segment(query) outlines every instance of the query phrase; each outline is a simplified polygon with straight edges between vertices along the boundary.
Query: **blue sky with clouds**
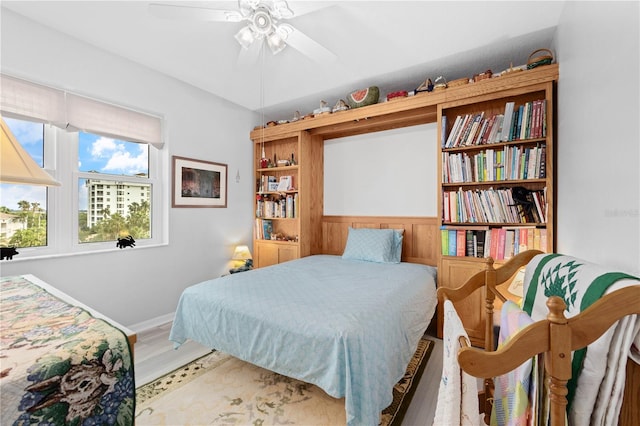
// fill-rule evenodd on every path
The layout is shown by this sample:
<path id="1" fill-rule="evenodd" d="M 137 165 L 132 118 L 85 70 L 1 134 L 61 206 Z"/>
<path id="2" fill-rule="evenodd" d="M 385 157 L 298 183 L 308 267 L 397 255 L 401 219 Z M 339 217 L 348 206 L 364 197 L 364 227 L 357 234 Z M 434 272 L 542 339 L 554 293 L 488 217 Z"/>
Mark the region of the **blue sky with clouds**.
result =
<path id="1" fill-rule="evenodd" d="M 105 174 L 130 176 L 140 173 L 148 174 L 148 146 L 144 144 L 132 143 L 93 134 L 78 132 L 78 170 L 86 172 L 94 171 Z M 30 122 L 3 117 L 14 135 L 24 148 L 39 165 L 43 166 L 43 124 Z M 46 187 L 23 185 L 15 185 L 1 184 L 0 189 L 0 205 L 17 210 L 19 201 L 39 202 L 43 209 L 46 205 Z M 84 189 L 80 184 L 80 209 L 86 209 L 86 198 L 83 193 Z"/>

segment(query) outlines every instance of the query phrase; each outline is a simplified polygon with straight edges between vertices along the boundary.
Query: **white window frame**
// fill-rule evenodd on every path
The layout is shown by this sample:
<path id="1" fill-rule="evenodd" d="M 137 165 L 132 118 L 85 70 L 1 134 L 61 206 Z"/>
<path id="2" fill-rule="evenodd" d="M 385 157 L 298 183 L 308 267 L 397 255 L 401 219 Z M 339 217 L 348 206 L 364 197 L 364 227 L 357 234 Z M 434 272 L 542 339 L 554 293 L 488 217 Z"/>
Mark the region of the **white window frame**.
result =
<path id="1" fill-rule="evenodd" d="M 82 178 L 140 182 L 139 178 L 133 178 L 115 175 L 80 172 L 78 168 L 78 134 L 74 125 L 66 125 L 71 131 L 62 129 L 59 120 L 51 121 L 57 127 L 44 125 L 44 169 L 62 184 L 60 187 L 47 187 L 47 245 L 40 247 L 28 247 L 20 248 L 20 257 L 14 258 L 15 261 L 46 257 L 52 257 L 121 250 L 116 247 L 116 241 L 82 243 L 78 242 L 79 214 L 78 180 Z M 105 108 L 99 112 L 118 117 L 121 113 L 141 119 L 141 125 L 153 135 L 153 142 L 145 143 L 143 135 L 139 140 L 135 135 L 131 142 L 144 143 L 148 146 L 149 176 L 143 181 L 151 185 L 151 238 L 136 240 L 136 249 L 167 244 L 168 232 L 167 220 L 168 214 L 167 200 L 168 194 L 168 168 L 167 151 L 163 143 L 164 138 L 162 118 L 135 111 L 97 100 L 66 93 L 64 98 L 80 100 L 90 106 L 94 105 Z M 2 108 L 5 113 L 18 119 L 31 120 L 20 104 L 20 98 L 11 98 L 2 96 Z M 59 92 L 59 90 L 0 75 L 3 83 L 7 82 L 34 88 L 38 97 L 40 93 Z M 125 136 L 107 134 L 116 139 L 131 140 Z M 35 121 L 47 121 L 45 115 L 34 117 Z M 89 133 L 101 134 L 88 129 Z"/>

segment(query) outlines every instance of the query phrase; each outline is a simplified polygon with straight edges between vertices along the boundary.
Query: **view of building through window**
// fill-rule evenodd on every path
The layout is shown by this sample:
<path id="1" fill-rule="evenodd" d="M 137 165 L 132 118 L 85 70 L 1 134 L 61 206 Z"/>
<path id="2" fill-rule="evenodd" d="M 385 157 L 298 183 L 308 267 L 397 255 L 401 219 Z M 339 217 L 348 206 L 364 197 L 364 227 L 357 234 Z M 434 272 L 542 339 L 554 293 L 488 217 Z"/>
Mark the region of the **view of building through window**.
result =
<path id="1" fill-rule="evenodd" d="M 148 145 L 117 140 L 84 132 L 79 132 L 78 166 L 81 176 L 78 182 L 79 215 L 78 220 L 78 242 L 83 243 L 113 240 L 130 235 L 137 240 L 151 237 L 151 186 L 147 181 L 149 174 Z M 101 175 L 100 177 L 91 177 L 92 174 Z M 114 175 L 112 179 L 103 175 Z"/>
<path id="2" fill-rule="evenodd" d="M 31 247 L 45 246 L 54 243 L 47 238 L 47 222 L 50 217 L 59 217 L 66 220 L 71 216 L 77 218 L 78 242 L 83 243 L 111 241 L 130 235 L 137 240 L 151 237 L 151 201 L 152 186 L 149 182 L 149 145 L 141 143 L 134 143 L 83 132 L 70 134 L 60 129 L 45 131 L 48 125 L 3 117 L 13 134 L 23 147 L 42 168 L 46 163 L 44 154 L 50 152 L 54 155 L 69 155 L 70 151 L 64 144 L 77 146 L 78 160 L 77 170 L 61 171 L 70 175 L 77 172 L 77 212 L 73 212 L 70 206 L 60 206 L 55 216 L 50 214 L 47 186 L 0 184 L 0 246 Z M 62 177 L 59 172 L 57 178 L 63 182 L 62 191 L 70 191 L 72 179 Z M 55 144 L 52 139 L 57 134 L 65 134 Z M 50 142 L 55 149 L 45 149 Z"/>

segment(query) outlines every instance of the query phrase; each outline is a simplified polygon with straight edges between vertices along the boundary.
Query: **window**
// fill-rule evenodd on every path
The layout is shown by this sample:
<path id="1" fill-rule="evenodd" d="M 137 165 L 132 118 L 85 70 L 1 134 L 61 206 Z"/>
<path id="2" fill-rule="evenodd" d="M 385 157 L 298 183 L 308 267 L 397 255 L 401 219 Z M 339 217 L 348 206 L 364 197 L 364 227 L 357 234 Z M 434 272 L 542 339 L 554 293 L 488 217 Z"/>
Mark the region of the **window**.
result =
<path id="1" fill-rule="evenodd" d="M 0 235 L 0 246 L 31 247 L 40 247 L 47 246 L 47 186 L 0 184 L 0 221 L 2 228 Z M 6 119 L 6 124 L 24 149 L 40 167 L 44 167 L 44 124 L 11 119 Z"/>
<path id="2" fill-rule="evenodd" d="M 78 167 L 79 171 L 78 188 L 79 211 L 78 230 L 78 243 L 86 243 L 111 241 L 131 235 L 136 241 L 151 238 L 151 185 L 149 181 L 149 145 L 129 142 L 88 133 L 80 132 L 78 136 Z M 103 195 L 117 190 L 124 185 L 141 189 L 135 196 L 119 197 L 113 201 Z"/>
<path id="3" fill-rule="evenodd" d="M 131 235 L 136 241 L 136 247 L 163 243 L 164 192 L 162 187 L 161 150 L 162 146 L 157 118 L 70 94 L 64 96 L 67 124 L 60 123 L 60 113 L 57 120 L 46 120 L 50 113 L 25 111 L 21 105 L 38 107 L 46 101 L 32 102 L 44 99 L 42 92 L 51 89 L 1 75 L 3 88 L 2 97 L 2 117 L 19 143 L 33 159 L 60 183 L 60 187 L 0 184 L 0 246 L 20 246 L 20 258 L 103 250 L 116 250 L 116 239 Z M 30 88 L 27 95 L 11 86 Z M 54 104 L 53 112 L 57 112 L 60 106 L 60 102 Z M 21 100 L 25 95 L 28 101 Z"/>

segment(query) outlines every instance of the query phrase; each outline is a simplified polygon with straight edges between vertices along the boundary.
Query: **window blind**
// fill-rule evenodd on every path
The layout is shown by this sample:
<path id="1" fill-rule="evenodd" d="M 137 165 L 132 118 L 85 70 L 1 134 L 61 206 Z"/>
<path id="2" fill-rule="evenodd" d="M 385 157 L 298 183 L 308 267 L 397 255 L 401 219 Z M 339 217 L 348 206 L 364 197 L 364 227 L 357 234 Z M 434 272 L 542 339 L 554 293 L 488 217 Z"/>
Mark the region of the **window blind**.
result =
<path id="1" fill-rule="evenodd" d="M 63 128 L 67 125 L 65 114 L 65 95 L 64 91 L 33 83 L 23 80 L 4 75 L 0 75 L 0 110 L 4 116 L 21 119 L 27 119 L 58 126 Z"/>
<path id="2" fill-rule="evenodd" d="M 67 129 L 72 131 L 79 130 L 116 138 L 122 138 L 134 142 L 139 142 L 152 144 L 158 148 L 163 148 L 161 120 L 157 117 L 109 104 L 85 97 L 67 93 L 66 98 L 66 108 L 68 125 Z"/>
<path id="3" fill-rule="evenodd" d="M 159 149 L 163 147 L 162 121 L 159 117 L 60 90 L 2 74 L 0 75 L 1 93 L 0 111 L 5 115 L 17 118 L 34 120 L 55 125 L 70 131 L 76 131 L 80 130 L 105 136 L 135 142 L 151 144 Z"/>

